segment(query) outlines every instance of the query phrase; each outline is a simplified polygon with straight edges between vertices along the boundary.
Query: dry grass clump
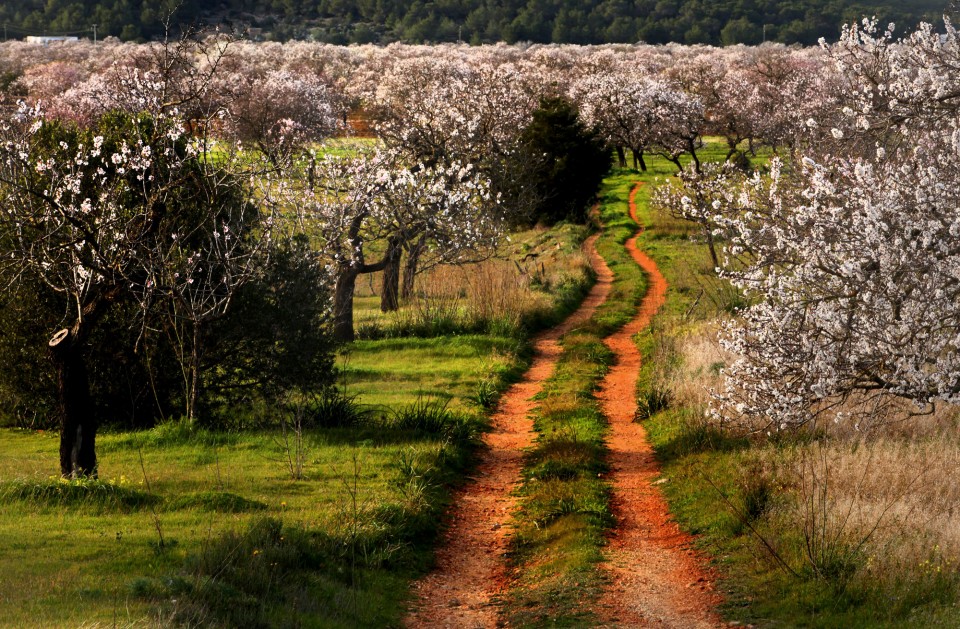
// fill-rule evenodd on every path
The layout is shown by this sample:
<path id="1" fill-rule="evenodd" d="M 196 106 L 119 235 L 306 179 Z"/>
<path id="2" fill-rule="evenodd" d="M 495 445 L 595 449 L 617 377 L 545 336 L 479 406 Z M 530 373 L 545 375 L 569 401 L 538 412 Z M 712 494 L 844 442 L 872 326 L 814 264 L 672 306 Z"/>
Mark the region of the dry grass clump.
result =
<path id="1" fill-rule="evenodd" d="M 709 404 L 711 391 L 719 390 L 722 383 L 721 369 L 731 361 L 731 355 L 721 347 L 717 339 L 718 323 L 702 325 L 676 339 L 676 351 L 679 356 L 678 365 L 673 371 L 669 384 L 672 395 L 684 406 L 705 409 Z"/>
<path id="2" fill-rule="evenodd" d="M 776 472 L 787 491 L 768 518 L 785 531 L 784 537 L 799 544 L 799 558 L 817 577 L 843 584 L 854 582 L 893 589 L 930 578 L 955 577 L 960 566 L 960 523 L 955 516 L 960 504 L 960 487 L 952 479 L 960 461 L 960 438 L 955 432 L 916 441 L 877 433 L 861 438 L 825 438 L 777 451 L 766 447 L 760 457 L 783 457 Z"/>
<path id="3" fill-rule="evenodd" d="M 442 266 L 430 271 L 426 281 L 421 283 L 415 298 L 400 313 L 401 317 L 405 316 L 410 318 L 412 322 L 429 323 L 449 322 L 452 326 L 461 320 L 465 297 L 462 282 L 462 271 L 456 267 Z"/>
<path id="4" fill-rule="evenodd" d="M 532 309 L 550 307 L 549 295 L 532 290 L 530 278 L 522 274 L 512 261 L 492 259 L 477 263 L 460 266 L 443 265 L 438 267 L 418 278 L 416 293 L 399 315 L 400 320 L 407 318 L 412 325 L 474 329 L 483 329 L 493 323 L 515 329 Z"/>
<path id="5" fill-rule="evenodd" d="M 712 391 L 718 390 L 723 381 L 719 371 L 731 358 L 719 345 L 716 334 L 718 323 L 704 324 L 692 328 L 682 324 L 682 319 L 668 319 L 661 316 L 652 328 L 653 342 L 650 347 L 649 365 L 639 392 L 638 419 L 645 419 L 668 407 L 683 408 L 688 422 L 695 419 L 701 428 L 709 405 Z"/>
<path id="6" fill-rule="evenodd" d="M 533 308 L 546 306 L 549 298 L 542 293 L 538 294 L 531 290 L 530 277 L 520 273 L 512 261 L 502 260 L 489 260 L 472 266 L 460 268 L 461 281 L 466 287 L 468 317 L 475 321 L 490 321 L 499 320 L 518 327 L 524 314 Z"/>

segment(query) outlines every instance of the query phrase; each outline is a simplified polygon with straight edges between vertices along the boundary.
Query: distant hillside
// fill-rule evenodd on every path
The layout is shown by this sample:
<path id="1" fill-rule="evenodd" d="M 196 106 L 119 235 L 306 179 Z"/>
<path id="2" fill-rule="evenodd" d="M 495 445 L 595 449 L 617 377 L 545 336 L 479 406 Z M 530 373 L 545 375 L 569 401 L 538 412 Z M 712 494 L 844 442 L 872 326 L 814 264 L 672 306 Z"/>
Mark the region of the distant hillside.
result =
<path id="1" fill-rule="evenodd" d="M 472 43 L 529 41 L 588 44 L 613 42 L 755 44 L 764 38 L 789 43 L 813 44 L 821 37 L 836 39 L 842 24 L 870 14 L 898 24 L 902 33 L 922 19 L 938 21 L 948 0 L 611 0 L 225 0 L 217 4 L 195 0 L 4 0 L 0 5 L 0 20 L 10 38 L 33 34 L 73 34 L 90 37 L 96 23 L 98 37 L 115 36 L 125 40 L 158 38 L 164 31 L 163 19 L 180 3 L 171 23 L 176 27 L 188 24 L 215 24 L 266 39 L 308 38 L 335 43 L 468 41 Z"/>

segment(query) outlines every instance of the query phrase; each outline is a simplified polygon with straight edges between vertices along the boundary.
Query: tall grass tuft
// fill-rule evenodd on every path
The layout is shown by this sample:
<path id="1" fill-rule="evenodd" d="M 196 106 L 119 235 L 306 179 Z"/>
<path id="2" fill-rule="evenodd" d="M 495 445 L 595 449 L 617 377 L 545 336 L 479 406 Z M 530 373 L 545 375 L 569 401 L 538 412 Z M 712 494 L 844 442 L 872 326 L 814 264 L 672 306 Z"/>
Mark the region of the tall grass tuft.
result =
<path id="1" fill-rule="evenodd" d="M 398 431 L 408 431 L 448 438 L 460 443 L 470 443 L 478 439 L 479 427 L 473 418 L 449 410 L 449 400 L 420 397 L 415 402 L 399 408 L 392 411 L 387 421 L 387 426 Z"/>
<path id="2" fill-rule="evenodd" d="M 307 405 L 303 422 L 306 428 L 334 428 L 356 426 L 362 425 L 369 417 L 370 411 L 362 406 L 356 395 L 350 395 L 340 388 L 332 388 L 322 394 L 311 399 Z"/>

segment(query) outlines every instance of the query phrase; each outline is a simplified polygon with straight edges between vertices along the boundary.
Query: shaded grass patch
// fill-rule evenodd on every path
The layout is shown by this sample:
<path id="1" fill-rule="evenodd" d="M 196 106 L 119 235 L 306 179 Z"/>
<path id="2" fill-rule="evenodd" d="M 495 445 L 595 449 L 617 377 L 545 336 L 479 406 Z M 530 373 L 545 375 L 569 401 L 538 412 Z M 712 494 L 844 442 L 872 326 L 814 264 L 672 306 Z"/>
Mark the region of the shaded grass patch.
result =
<path id="1" fill-rule="evenodd" d="M 169 501 L 164 505 L 167 510 L 195 510 L 222 513 L 241 513 L 253 511 L 261 511 L 267 509 L 268 505 L 259 501 L 249 499 L 234 493 L 223 491 L 205 491 L 189 493 L 179 496 Z"/>
<path id="2" fill-rule="evenodd" d="M 138 510 L 161 502 L 160 496 L 132 487 L 125 486 L 125 482 L 87 478 L 70 479 L 59 477 L 51 477 L 46 479 L 25 479 L 9 482 L 0 487 L 0 501 L 6 502 L 19 501 L 33 505 L 51 507 L 72 507 L 90 509 L 99 512 Z"/>

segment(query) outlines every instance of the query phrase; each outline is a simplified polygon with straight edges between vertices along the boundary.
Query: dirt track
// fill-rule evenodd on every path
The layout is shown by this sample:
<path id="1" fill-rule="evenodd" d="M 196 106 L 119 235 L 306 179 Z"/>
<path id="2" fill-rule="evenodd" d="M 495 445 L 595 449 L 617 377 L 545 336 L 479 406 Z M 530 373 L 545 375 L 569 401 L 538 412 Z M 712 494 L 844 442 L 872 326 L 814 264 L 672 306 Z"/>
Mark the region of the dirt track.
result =
<path id="1" fill-rule="evenodd" d="M 713 590 L 712 575 L 703 568 L 705 562 L 692 548 L 692 541 L 670 517 L 666 503 L 654 483 L 660 471 L 643 427 L 633 421 L 637 406 L 635 391 L 642 357 L 630 337 L 647 327 L 665 299 L 667 283 L 651 258 L 636 248 L 636 235 L 626 243 L 627 250 L 648 276 L 649 288 L 636 317 L 621 330 L 604 341 L 616 355 L 616 363 L 604 379 L 598 396 L 611 427 L 607 443 L 610 450 L 615 514 L 618 523 L 610 538 L 608 571 L 610 582 L 597 610 L 604 626 L 703 629 L 724 626 L 714 611 L 721 598 Z M 509 534 L 509 519 L 516 502 L 512 493 L 519 482 L 524 448 L 533 444 L 532 399 L 553 372 L 561 350 L 557 339 L 589 318 L 610 292 L 613 275 L 594 247 L 596 235 L 583 243 L 599 279 L 579 309 L 561 324 L 535 337 L 533 364 L 521 381 L 507 389 L 492 419 L 493 430 L 484 437 L 486 447 L 474 478 L 457 494 L 448 532 L 437 554 L 435 570 L 413 585 L 419 600 L 404 622 L 408 627 L 446 627 L 458 629 L 498 626 L 496 599 L 509 586 L 504 558 Z M 635 199 L 639 183 L 630 194 L 630 215 L 637 222 Z"/>
<path id="2" fill-rule="evenodd" d="M 637 408 L 635 389 L 642 358 L 631 337 L 646 328 L 665 300 L 667 283 L 652 259 L 637 248 L 635 236 L 626 243 L 627 250 L 647 275 L 649 286 L 636 317 L 622 329 L 604 341 L 617 357 L 616 363 L 603 380 L 598 396 L 604 413 L 610 423 L 608 441 L 614 494 L 613 503 L 617 526 L 611 535 L 608 549 L 610 585 L 602 598 L 598 612 L 605 626 L 640 627 L 655 626 L 681 629 L 708 628 L 724 626 L 713 610 L 720 601 L 713 588 L 711 574 L 704 569 L 705 562 L 692 550 L 692 539 L 681 531 L 670 517 L 665 500 L 654 483 L 659 475 L 659 467 L 643 426 L 633 421 Z M 641 183 L 630 194 L 630 215 L 637 224 L 635 197 Z"/>
<path id="3" fill-rule="evenodd" d="M 506 391 L 492 419 L 492 429 L 484 438 L 486 446 L 474 478 L 455 496 L 455 505 L 447 535 L 437 553 L 437 565 L 433 571 L 414 585 L 419 601 L 404 622 L 408 627 L 449 627 L 454 628 L 495 627 L 497 623 L 496 597 L 508 586 L 504 559 L 509 533 L 508 522 L 516 502 L 512 493 L 521 477 L 523 449 L 531 445 L 534 435 L 531 413 L 536 404 L 532 400 L 552 374 L 561 351 L 558 340 L 564 334 L 590 318 L 597 307 L 603 303 L 610 291 L 612 274 L 594 249 L 596 234 L 585 241 L 584 247 L 598 276 L 598 280 L 578 310 L 559 325 L 537 336 L 534 341 L 534 357 L 532 365 L 521 380 Z"/>

